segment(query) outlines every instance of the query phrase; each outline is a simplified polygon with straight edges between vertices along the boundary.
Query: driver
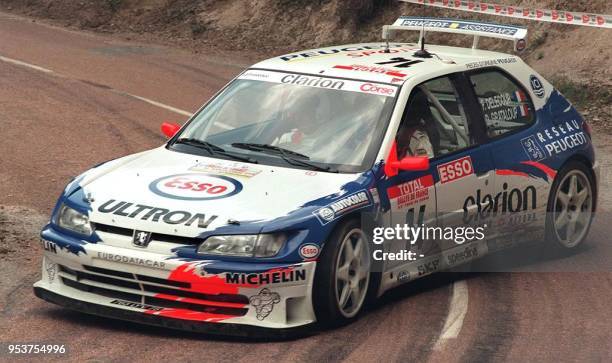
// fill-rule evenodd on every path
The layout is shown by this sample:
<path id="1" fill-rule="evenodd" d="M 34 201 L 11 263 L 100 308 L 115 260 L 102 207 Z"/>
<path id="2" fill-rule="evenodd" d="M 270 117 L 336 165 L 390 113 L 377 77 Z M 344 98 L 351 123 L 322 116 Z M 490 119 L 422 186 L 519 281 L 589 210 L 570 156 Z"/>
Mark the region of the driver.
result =
<path id="1" fill-rule="evenodd" d="M 425 94 L 421 90 L 417 88 L 411 97 L 407 106 L 407 110 L 400 126 L 396 139 L 399 159 L 409 156 L 426 156 L 430 158 L 434 156 L 434 152 L 433 147 L 425 127 L 425 119 L 428 112 L 430 112 L 429 107 L 429 103 Z"/>
<path id="2" fill-rule="evenodd" d="M 320 104 L 320 100 L 318 96 L 311 94 L 303 97 L 303 99 L 298 103 L 297 108 L 290 116 L 291 120 L 290 125 L 293 126 L 290 131 L 286 132 L 275 139 L 272 143 L 272 145 L 279 145 L 288 144 L 301 145 L 308 139 L 312 139 L 316 132 L 323 124 L 322 120 L 315 116 Z"/>

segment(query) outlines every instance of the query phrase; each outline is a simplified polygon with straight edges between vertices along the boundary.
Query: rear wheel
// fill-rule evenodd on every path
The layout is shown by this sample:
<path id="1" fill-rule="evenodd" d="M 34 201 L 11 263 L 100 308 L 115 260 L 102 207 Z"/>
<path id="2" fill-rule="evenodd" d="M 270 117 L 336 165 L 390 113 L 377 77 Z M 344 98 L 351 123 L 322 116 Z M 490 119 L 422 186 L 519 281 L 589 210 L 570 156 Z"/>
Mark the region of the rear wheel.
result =
<path id="1" fill-rule="evenodd" d="M 584 164 L 573 161 L 567 164 L 559 173 L 552 186 L 549 200 L 547 218 L 547 239 L 557 247 L 564 249 L 573 249 L 582 244 L 588 233 L 593 217 L 595 206 L 596 187 L 592 175 Z"/>
<path id="2" fill-rule="evenodd" d="M 337 227 L 326 243 L 322 254 L 317 266 L 313 296 L 313 301 L 318 321 L 323 325 L 334 326 L 343 324 L 355 318 L 363 308 L 370 285 L 370 269 L 371 265 L 368 238 L 361 228 L 357 220 L 350 220 Z"/>

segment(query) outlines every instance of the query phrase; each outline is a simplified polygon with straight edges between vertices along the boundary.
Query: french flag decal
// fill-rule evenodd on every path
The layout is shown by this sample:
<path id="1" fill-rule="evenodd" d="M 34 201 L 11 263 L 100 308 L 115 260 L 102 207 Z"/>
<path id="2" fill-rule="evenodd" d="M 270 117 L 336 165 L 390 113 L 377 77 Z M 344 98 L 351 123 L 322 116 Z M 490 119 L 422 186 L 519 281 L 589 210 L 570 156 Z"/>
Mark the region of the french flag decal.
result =
<path id="1" fill-rule="evenodd" d="M 525 95 L 521 90 L 518 90 L 514 92 L 514 97 L 518 104 L 518 112 L 520 116 L 524 117 L 529 115 L 529 109 L 526 96 Z"/>

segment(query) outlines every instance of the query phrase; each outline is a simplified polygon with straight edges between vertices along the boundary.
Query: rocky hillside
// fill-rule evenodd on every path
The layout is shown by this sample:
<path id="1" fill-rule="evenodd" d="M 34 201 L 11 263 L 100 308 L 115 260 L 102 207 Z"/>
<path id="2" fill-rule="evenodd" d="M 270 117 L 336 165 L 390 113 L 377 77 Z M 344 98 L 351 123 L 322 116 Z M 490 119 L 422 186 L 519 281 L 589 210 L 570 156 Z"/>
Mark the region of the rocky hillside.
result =
<path id="1" fill-rule="evenodd" d="M 380 39 L 381 25 L 392 23 L 399 14 L 475 18 L 472 14 L 424 7 L 391 0 L 131 0 L 0 0 L 0 9 L 75 28 L 114 33 L 138 39 L 170 43 L 196 51 L 235 50 L 260 58 L 293 50 L 331 44 Z M 585 108 L 604 109 L 609 117 L 612 113 L 612 30 L 532 22 L 521 22 L 530 29 L 529 47 L 524 57 L 529 63 L 560 86 Z M 504 3 L 546 8 L 604 13 L 612 13 L 612 2 L 608 0 L 576 1 L 526 1 L 522 0 L 510 1 L 498 0 Z M 441 35 L 431 41 L 443 43 L 469 45 L 469 39 Z M 510 51 L 508 42 L 485 41 L 481 44 L 490 48 Z M 518 20 L 497 17 L 484 17 L 489 21 L 522 23 Z M 408 35 L 406 40 L 414 40 L 416 35 Z"/>

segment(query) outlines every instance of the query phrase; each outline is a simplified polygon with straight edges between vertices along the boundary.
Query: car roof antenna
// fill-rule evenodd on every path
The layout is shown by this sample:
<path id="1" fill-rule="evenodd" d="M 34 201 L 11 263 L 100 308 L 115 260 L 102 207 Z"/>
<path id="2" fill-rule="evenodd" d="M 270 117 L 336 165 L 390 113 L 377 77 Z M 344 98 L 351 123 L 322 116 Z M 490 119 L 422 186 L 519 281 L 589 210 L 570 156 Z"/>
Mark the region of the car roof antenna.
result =
<path id="1" fill-rule="evenodd" d="M 413 55 L 414 57 L 423 58 L 431 58 L 432 56 L 425 48 L 425 21 L 423 21 L 423 27 L 421 31 L 420 38 L 420 42 L 421 48 L 414 53 Z"/>

